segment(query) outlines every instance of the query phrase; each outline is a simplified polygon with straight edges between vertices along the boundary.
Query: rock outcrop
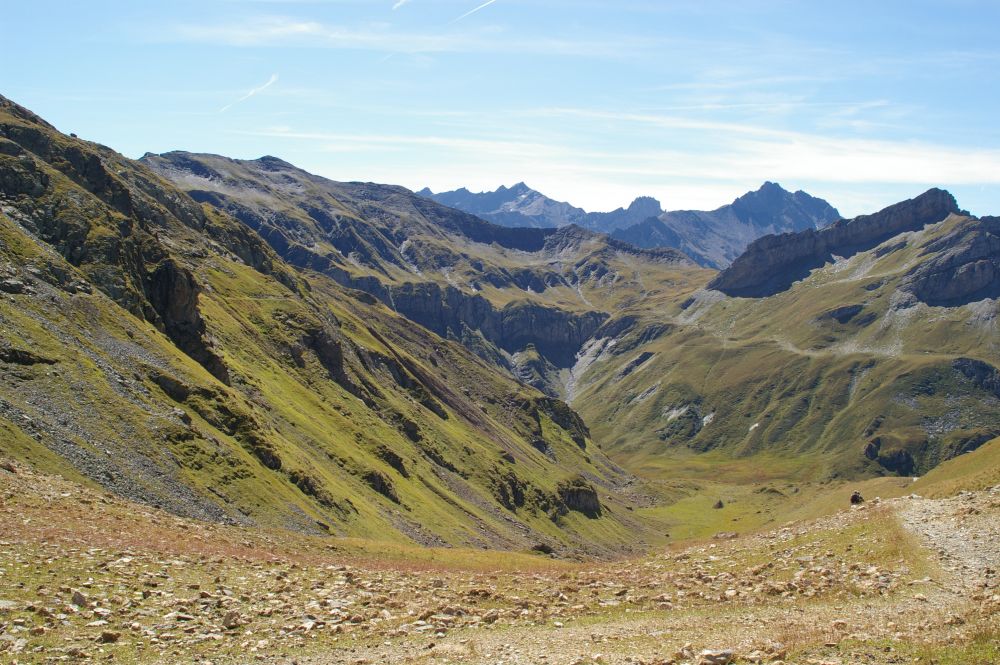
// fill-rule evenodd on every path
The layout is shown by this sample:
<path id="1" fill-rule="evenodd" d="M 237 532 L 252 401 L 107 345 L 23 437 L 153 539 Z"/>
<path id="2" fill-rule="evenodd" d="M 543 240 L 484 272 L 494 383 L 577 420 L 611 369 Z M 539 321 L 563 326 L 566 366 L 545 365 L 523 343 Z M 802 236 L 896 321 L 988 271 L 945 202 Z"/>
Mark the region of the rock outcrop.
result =
<path id="1" fill-rule="evenodd" d="M 565 506 L 570 510 L 581 513 L 591 518 L 601 517 L 602 509 L 598 494 L 594 487 L 584 478 L 577 476 L 560 484 L 558 490 L 559 497 Z"/>
<path id="2" fill-rule="evenodd" d="M 922 262 L 907 275 L 902 288 L 929 305 L 953 306 L 987 298 L 1000 297 L 1000 217 L 985 217 L 980 220 L 972 220 L 959 226 L 955 231 L 924 247 L 924 254 L 935 254 L 929 260 Z"/>
<path id="3" fill-rule="evenodd" d="M 191 271 L 169 256 L 169 250 L 162 244 L 158 233 L 167 229 L 171 218 L 187 227 L 202 230 L 218 229 L 197 204 L 166 195 L 156 177 L 139 169 L 116 169 L 115 164 L 123 158 L 110 150 L 60 135 L 29 111 L 0 96 L 0 109 L 7 117 L 0 121 L 0 197 L 24 226 L 51 245 L 66 261 L 83 271 L 94 285 L 130 312 L 151 322 L 185 352 L 221 381 L 229 383 L 228 371 L 206 336 L 205 325 L 198 308 L 199 285 Z M 85 191 L 89 196 L 79 196 L 79 190 Z"/>
<path id="4" fill-rule="evenodd" d="M 526 300 L 511 303 L 499 310 L 479 294 L 471 295 L 451 286 L 443 287 L 435 283 L 420 283 L 372 289 L 373 294 L 401 314 L 442 336 L 461 340 L 464 328 L 477 331 L 489 342 L 510 353 L 518 352 L 531 344 L 552 363 L 559 367 L 571 366 L 577 351 L 608 317 L 606 313 L 596 311 L 577 313 L 544 306 L 532 301 Z"/>
<path id="5" fill-rule="evenodd" d="M 794 282 L 805 277 L 814 269 L 834 260 L 835 256 L 846 257 L 871 249 L 900 233 L 922 229 L 925 225 L 942 221 L 950 215 L 961 212 L 954 198 L 949 192 L 934 188 L 915 198 L 891 206 L 877 213 L 839 221 L 824 229 L 765 236 L 752 243 L 743 254 L 709 284 L 709 288 L 737 297 L 764 297 L 787 290 Z"/>

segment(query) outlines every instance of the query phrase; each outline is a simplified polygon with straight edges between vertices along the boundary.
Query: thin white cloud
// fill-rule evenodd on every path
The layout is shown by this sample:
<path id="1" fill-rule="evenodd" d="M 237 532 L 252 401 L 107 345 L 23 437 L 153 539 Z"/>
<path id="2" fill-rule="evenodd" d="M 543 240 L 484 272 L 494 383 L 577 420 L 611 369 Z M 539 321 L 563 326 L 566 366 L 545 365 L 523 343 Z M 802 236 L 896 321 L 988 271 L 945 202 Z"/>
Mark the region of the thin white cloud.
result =
<path id="1" fill-rule="evenodd" d="M 219 113 L 223 113 L 227 111 L 235 105 L 241 103 L 265 90 L 278 81 L 278 74 L 275 73 L 271 75 L 268 81 L 262 85 L 254 88 L 238 99 L 220 109 Z"/>
<path id="2" fill-rule="evenodd" d="M 468 17 L 478 12 L 495 3 L 498 0 L 488 0 L 482 4 L 463 14 L 450 22 L 449 25 L 456 23 L 463 20 Z"/>
<path id="3" fill-rule="evenodd" d="M 279 16 L 260 16 L 242 20 L 211 24 L 179 24 L 150 38 L 155 41 L 170 42 L 201 43 L 239 47 L 280 47 L 289 46 L 414 54 L 427 53 L 504 53 L 620 59 L 638 55 L 642 50 L 652 48 L 653 44 L 641 39 L 630 39 L 624 47 L 624 41 L 610 36 L 602 40 L 575 40 L 545 37 L 533 39 L 480 34 L 438 34 L 427 32 L 400 32 L 387 25 L 346 26 L 307 21 Z"/>
<path id="4" fill-rule="evenodd" d="M 399 9 L 410 2 L 412 0 L 397 0 L 393 6 L 392 5 L 392 10 L 395 11 Z"/>
<path id="5" fill-rule="evenodd" d="M 1000 186 L 1000 150 L 906 141 L 837 138 L 831 135 L 773 130 L 746 125 L 707 122 L 685 118 L 670 118 L 653 124 L 651 115 L 620 115 L 616 118 L 624 124 L 652 124 L 658 129 L 672 129 L 643 149 L 602 149 L 576 143 L 573 133 L 562 137 L 519 135 L 508 126 L 502 137 L 470 131 L 422 136 L 304 132 L 279 127 L 253 135 L 307 143 L 311 154 L 350 152 L 360 156 L 349 172 L 328 175 L 398 183 L 417 189 L 426 185 L 443 190 L 464 186 L 492 189 L 500 183 L 525 180 L 551 196 L 593 210 L 612 209 L 642 194 L 657 196 L 671 208 L 705 208 L 720 205 L 767 180 L 777 180 L 787 187 L 802 187 L 814 194 L 825 195 L 846 215 L 868 212 L 931 187 Z M 676 143 L 680 135 L 690 138 L 689 146 Z M 602 112 L 596 116 L 604 121 L 616 115 Z M 395 155 L 391 161 L 383 158 L 388 151 Z M 482 154 L 492 155 L 487 165 Z"/>

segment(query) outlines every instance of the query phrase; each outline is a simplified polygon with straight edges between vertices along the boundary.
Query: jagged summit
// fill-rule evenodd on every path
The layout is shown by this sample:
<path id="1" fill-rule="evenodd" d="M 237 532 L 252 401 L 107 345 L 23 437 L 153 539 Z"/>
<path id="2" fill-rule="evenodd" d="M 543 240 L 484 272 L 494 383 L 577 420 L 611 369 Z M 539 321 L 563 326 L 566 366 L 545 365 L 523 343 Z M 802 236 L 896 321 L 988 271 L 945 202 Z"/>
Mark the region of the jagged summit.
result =
<path id="1" fill-rule="evenodd" d="M 800 191 L 793 193 L 786 190 L 776 183 L 767 181 L 758 189 L 738 197 L 730 204 L 722 206 L 712 211 L 673 211 L 660 214 L 632 226 L 615 231 L 612 236 L 641 247 L 668 246 L 679 248 L 703 265 L 721 268 L 726 266 L 755 239 L 767 234 L 801 230 L 820 227 L 839 218 L 839 213 L 826 202 Z"/>
<path id="2" fill-rule="evenodd" d="M 742 195 L 729 204 L 712 211 L 682 211 L 664 212 L 661 202 L 650 196 L 638 196 L 627 206 L 608 212 L 588 212 L 567 203 L 556 201 L 520 182 L 511 187 L 502 186 L 493 192 L 471 193 L 466 188 L 435 194 L 425 188 L 419 194 L 501 225 L 519 227 L 557 227 L 573 224 L 595 231 L 610 234 L 616 239 L 641 247 L 673 247 L 681 250 L 703 265 L 710 267 L 724 267 L 744 250 L 751 241 L 766 234 L 820 227 L 840 218 L 839 213 L 829 204 L 802 191 L 789 192 L 776 183 L 767 181 L 757 190 Z"/>
<path id="3" fill-rule="evenodd" d="M 656 217 L 663 213 L 663 209 L 661 204 L 656 198 L 648 196 L 641 196 L 634 199 L 627 209 L 627 213 L 631 216 L 635 216 Z"/>
<path id="4" fill-rule="evenodd" d="M 832 260 L 834 256 L 848 256 L 871 248 L 903 232 L 918 230 L 929 224 L 942 221 L 951 214 L 961 213 L 954 196 L 945 190 L 933 188 L 915 198 L 892 205 L 872 215 L 864 215 L 848 220 L 842 219 L 821 230 L 809 229 L 800 232 L 767 235 L 750 244 L 746 251 L 712 281 L 709 287 L 734 296 L 762 297 L 782 291 L 814 269 Z"/>

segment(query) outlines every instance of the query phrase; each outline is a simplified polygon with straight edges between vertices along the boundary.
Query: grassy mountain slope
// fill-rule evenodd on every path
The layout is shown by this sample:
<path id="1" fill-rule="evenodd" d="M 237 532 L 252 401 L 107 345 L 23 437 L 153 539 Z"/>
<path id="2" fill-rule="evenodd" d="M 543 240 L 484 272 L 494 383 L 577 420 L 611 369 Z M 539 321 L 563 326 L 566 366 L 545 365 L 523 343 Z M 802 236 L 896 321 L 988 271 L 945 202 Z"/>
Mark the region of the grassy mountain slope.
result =
<path id="1" fill-rule="evenodd" d="M 0 420 L 7 453 L 48 470 L 100 484 L 123 495 L 185 515 L 311 531 L 442 544 L 525 547 L 541 541 L 595 553 L 632 546 L 645 528 L 625 510 L 621 488 L 632 480 L 604 457 L 577 416 L 564 405 L 499 374 L 460 346 L 412 324 L 363 293 L 349 291 L 319 273 L 291 268 L 249 227 L 207 205 L 200 205 L 142 165 L 100 146 L 61 134 L 25 109 L 0 98 L 0 290 Z"/>
<path id="2" fill-rule="evenodd" d="M 784 479 L 819 481 L 877 475 L 919 473 L 999 431 L 993 407 L 998 397 L 991 383 L 996 361 L 996 302 L 990 298 L 995 222 L 960 216 L 953 198 L 938 189 L 875 215 L 840 222 L 831 229 L 764 238 L 731 269 L 717 276 L 686 262 L 635 249 L 581 229 L 506 229 L 525 247 L 531 238 L 544 238 L 532 251 L 510 248 L 511 241 L 472 242 L 452 224 L 439 222 L 450 214 L 393 190 L 401 200 L 381 209 L 373 225 L 391 230 L 410 244 L 451 242 L 461 256 L 450 264 L 413 260 L 404 279 L 385 266 L 379 288 L 388 284 L 386 302 L 419 323 L 475 346 L 492 346 L 482 356 L 528 381 L 570 398 L 596 433 L 625 465 L 651 475 L 701 479 L 725 477 L 729 459 L 768 461 L 733 465 L 733 481 Z M 192 173 L 229 210 L 278 181 L 300 182 L 314 178 L 286 164 L 274 175 L 264 160 L 237 162 L 218 157 L 169 154 L 160 158 L 159 170 L 190 189 Z M 456 292 L 483 298 L 494 308 L 534 308 L 533 315 L 498 336 L 487 319 L 480 319 L 473 336 L 461 336 L 437 319 L 440 309 L 429 305 L 444 281 Z M 704 289 L 707 283 L 730 283 L 739 294 L 742 274 L 751 280 L 785 279 L 792 287 L 771 290 L 762 298 L 739 298 Z M 536 275 L 541 284 L 491 284 L 498 270 L 513 275 L 519 270 Z M 309 210 L 296 187 L 281 196 L 281 209 Z M 539 313 L 572 312 L 591 318 L 584 327 L 561 318 L 539 321 Z M 376 187 L 314 180 L 347 201 L 345 190 Z M 410 208 L 437 211 L 415 223 Z M 572 336 L 551 336 L 550 329 L 574 330 Z M 801 272 L 780 273 L 782 260 Z M 246 184 L 236 193 L 233 172 Z M 823 248 L 809 242 L 814 236 L 824 239 Z M 687 496 L 691 487 L 667 495 Z M 421 288 L 429 298 L 412 298 Z"/>
<path id="3" fill-rule="evenodd" d="M 177 152 L 143 157 L 143 161 L 195 197 L 231 214 L 258 231 L 288 262 L 322 272 L 344 285 L 369 292 L 387 306 L 447 338 L 458 340 L 487 360 L 555 395 L 566 395 L 566 372 L 583 344 L 613 312 L 647 297 L 649 291 L 673 291 L 697 272 L 689 258 L 671 249 L 642 250 L 580 228 L 536 229 L 500 227 L 396 187 L 366 183 L 340 183 L 323 179 L 276 159 L 234 160 L 218 156 Z"/>
<path id="4" fill-rule="evenodd" d="M 719 475 L 714 465 L 689 462 L 698 452 L 739 459 L 762 454 L 769 460 L 759 480 L 777 477 L 824 479 L 888 473 L 920 474 L 953 455 L 981 444 L 999 433 L 997 367 L 1000 357 L 996 299 L 985 298 L 959 306 L 930 306 L 912 295 L 913 276 L 955 241 L 988 226 L 989 222 L 954 214 L 917 231 L 895 235 L 874 248 L 822 266 L 786 290 L 763 298 L 729 298 L 716 291 L 693 290 L 688 297 L 635 313 L 635 324 L 624 334 L 593 343 L 603 351 L 581 380 L 576 404 L 596 434 L 634 468 L 670 469 L 672 464 L 693 464 L 687 472 L 706 478 Z M 658 324 L 664 330 L 656 340 L 641 342 L 642 330 Z"/>
<path id="5" fill-rule="evenodd" d="M 964 491 L 979 491 L 1000 485 L 1000 438 L 996 438 L 973 451 L 947 461 L 932 470 L 912 486 L 914 491 L 935 498 L 951 496 Z"/>

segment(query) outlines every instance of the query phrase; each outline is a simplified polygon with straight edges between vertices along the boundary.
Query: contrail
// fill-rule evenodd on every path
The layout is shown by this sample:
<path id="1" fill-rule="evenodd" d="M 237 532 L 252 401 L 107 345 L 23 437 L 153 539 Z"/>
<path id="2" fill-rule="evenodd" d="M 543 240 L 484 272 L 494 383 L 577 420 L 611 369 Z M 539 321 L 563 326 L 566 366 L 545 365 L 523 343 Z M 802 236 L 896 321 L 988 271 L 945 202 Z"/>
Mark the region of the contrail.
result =
<path id="1" fill-rule="evenodd" d="M 265 90 L 278 81 L 278 74 L 272 74 L 269 80 L 264 84 L 258 87 L 252 89 L 246 94 L 237 100 L 220 109 L 219 113 L 223 113 L 225 112 L 235 105 L 240 103 Z"/>
<path id="2" fill-rule="evenodd" d="M 487 0 L 487 1 L 453 20 L 447 25 L 450 25 L 456 23 L 466 18 L 495 3 L 498 0 Z"/>
<path id="3" fill-rule="evenodd" d="M 397 0 L 397 1 L 392 7 L 393 12 L 411 1 L 409 0 Z"/>

